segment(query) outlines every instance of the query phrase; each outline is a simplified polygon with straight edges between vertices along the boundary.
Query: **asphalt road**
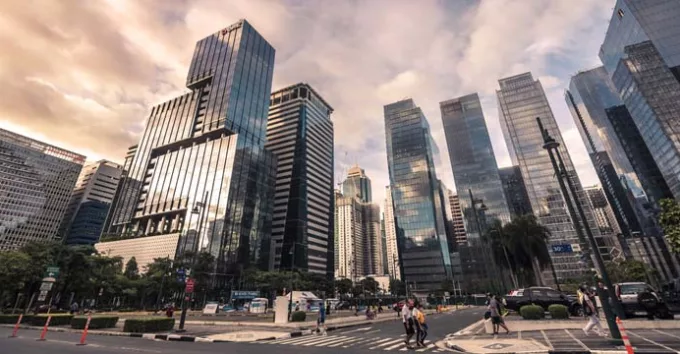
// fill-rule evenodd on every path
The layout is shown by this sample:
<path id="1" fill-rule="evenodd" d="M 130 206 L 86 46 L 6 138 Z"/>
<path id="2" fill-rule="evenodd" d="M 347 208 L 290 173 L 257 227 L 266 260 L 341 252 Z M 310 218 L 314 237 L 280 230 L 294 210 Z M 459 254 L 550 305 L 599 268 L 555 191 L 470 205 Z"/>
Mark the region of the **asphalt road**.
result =
<path id="1" fill-rule="evenodd" d="M 299 341 L 292 343 L 268 342 L 246 343 L 202 343 L 155 341 L 139 338 L 89 335 L 87 340 L 88 346 L 76 346 L 81 335 L 73 333 L 48 332 L 47 341 L 36 341 L 41 332 L 34 330 L 20 330 L 18 338 L 7 338 L 12 333 L 10 328 L 0 328 L 0 347 L 2 353 L 25 354 L 61 353 L 66 354 L 78 353 L 109 354 L 126 352 L 133 353 L 157 353 L 178 354 L 227 352 L 232 353 L 265 354 L 274 351 L 278 354 L 331 354 L 339 351 L 347 353 L 374 353 L 378 350 L 392 351 L 401 349 L 397 342 L 403 342 L 403 326 L 399 320 L 354 327 L 329 332 L 327 336 L 308 336 L 291 339 Z M 480 319 L 483 313 L 482 308 L 473 308 L 445 314 L 436 314 L 428 316 L 430 331 L 428 342 L 443 339 L 447 334 L 455 332 Z M 432 345 L 423 351 L 434 352 L 440 350 Z M 375 347 L 385 343 L 390 345 Z"/>

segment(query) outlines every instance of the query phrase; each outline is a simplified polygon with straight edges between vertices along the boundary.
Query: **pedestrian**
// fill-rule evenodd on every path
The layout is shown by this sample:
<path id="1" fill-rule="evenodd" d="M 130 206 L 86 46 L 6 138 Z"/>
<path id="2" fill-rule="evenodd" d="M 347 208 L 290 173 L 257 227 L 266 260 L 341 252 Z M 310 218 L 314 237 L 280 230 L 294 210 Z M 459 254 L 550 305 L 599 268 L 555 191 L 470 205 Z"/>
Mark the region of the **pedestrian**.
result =
<path id="1" fill-rule="evenodd" d="M 505 302 L 503 298 L 502 300 L 499 296 L 495 296 L 495 298 L 497 306 L 498 311 L 500 315 L 499 318 L 500 321 L 499 326 L 505 329 L 506 330 L 506 334 L 510 334 L 509 328 L 507 326 L 504 321 L 504 317 L 503 315 L 505 308 L 506 303 Z"/>
<path id="2" fill-rule="evenodd" d="M 417 310 L 418 310 L 417 317 L 418 324 L 420 328 L 420 337 L 418 338 L 421 346 L 425 348 L 425 339 L 427 336 L 429 327 L 426 321 L 425 315 L 422 308 L 422 305 L 418 305 Z"/>
<path id="3" fill-rule="evenodd" d="M 330 301 L 327 301 L 326 306 L 326 314 L 329 315 L 331 314 L 331 305 Z"/>
<path id="4" fill-rule="evenodd" d="M 70 314 L 75 315 L 77 315 L 79 310 L 79 306 L 77 302 L 75 301 L 71 304 L 70 309 Z"/>
<path id="5" fill-rule="evenodd" d="M 414 322 L 412 314 L 413 314 L 413 304 L 410 300 L 407 305 L 406 302 L 402 307 L 401 313 L 402 319 L 406 334 L 405 343 L 406 347 L 410 349 L 414 348 L 410 345 L 410 341 L 413 336 L 415 332 L 414 327 Z"/>
<path id="6" fill-rule="evenodd" d="M 500 305 L 498 301 L 494 295 L 490 293 L 487 294 L 488 300 L 488 305 L 487 309 L 491 319 L 493 327 L 493 334 L 497 335 L 500 327 L 502 327 L 506 330 L 506 334 L 509 334 L 509 330 L 507 326 L 503 323 L 501 315 L 501 309 Z"/>
<path id="7" fill-rule="evenodd" d="M 326 309 L 322 305 L 319 310 L 319 312 L 317 320 L 317 330 L 316 332 L 321 335 L 326 336 L 327 334 L 327 330 L 325 325 L 326 313 Z"/>
<path id="8" fill-rule="evenodd" d="M 419 347 L 421 346 L 420 340 L 422 333 L 422 328 L 420 324 L 419 318 L 421 314 L 421 312 L 418 308 L 420 307 L 419 303 L 418 306 L 413 305 L 411 309 L 412 313 L 412 317 L 416 334 L 415 336 L 416 338 L 416 346 Z"/>
<path id="9" fill-rule="evenodd" d="M 589 321 L 583 329 L 584 334 L 588 336 L 590 331 L 595 327 L 597 328 L 595 332 L 600 336 L 605 337 L 606 333 L 603 328 L 600 321 L 597 309 L 594 302 L 594 293 L 590 290 L 586 284 L 582 284 L 580 288 L 582 295 L 582 304 L 584 315 Z"/>

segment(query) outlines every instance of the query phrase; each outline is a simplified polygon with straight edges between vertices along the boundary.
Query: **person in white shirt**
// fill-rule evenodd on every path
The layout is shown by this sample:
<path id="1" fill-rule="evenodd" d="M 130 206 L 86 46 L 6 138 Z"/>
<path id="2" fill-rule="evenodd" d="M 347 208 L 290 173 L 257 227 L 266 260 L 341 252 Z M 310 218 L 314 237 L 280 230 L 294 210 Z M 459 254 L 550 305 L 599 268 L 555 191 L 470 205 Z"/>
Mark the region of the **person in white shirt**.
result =
<path id="1" fill-rule="evenodd" d="M 414 326 L 413 311 L 414 305 L 412 300 L 404 304 L 402 308 L 402 318 L 404 326 L 406 333 L 405 343 L 407 348 L 413 348 L 410 344 L 411 339 L 415 333 Z"/>
<path id="2" fill-rule="evenodd" d="M 601 336 L 606 336 L 606 333 L 601 324 L 598 314 L 597 308 L 595 304 L 594 295 L 586 285 L 582 285 L 580 289 L 582 294 L 582 305 L 584 312 L 584 314 L 589 320 L 585 327 L 584 326 L 583 331 L 587 337 L 590 331 L 595 327 L 597 328 L 596 333 Z"/>

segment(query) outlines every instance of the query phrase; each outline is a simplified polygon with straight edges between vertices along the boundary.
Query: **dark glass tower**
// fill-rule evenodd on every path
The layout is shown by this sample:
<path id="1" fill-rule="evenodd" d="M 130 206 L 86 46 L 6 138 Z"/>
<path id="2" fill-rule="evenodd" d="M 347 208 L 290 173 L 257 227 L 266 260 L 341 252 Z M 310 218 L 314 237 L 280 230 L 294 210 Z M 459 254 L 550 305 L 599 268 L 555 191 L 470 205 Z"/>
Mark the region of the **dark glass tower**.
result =
<path id="1" fill-rule="evenodd" d="M 421 109 L 415 105 L 412 99 L 407 99 L 384 106 L 387 155 L 399 255 L 404 280 L 414 289 L 421 290 L 439 289 L 443 280 L 451 278 L 451 264 L 447 241 L 443 203 L 434 167 L 431 137 L 428 124 Z"/>
<path id="2" fill-rule="evenodd" d="M 267 146 L 278 158 L 272 234 L 273 248 L 271 269 L 302 270 L 332 276 L 334 269 L 334 247 L 333 236 L 334 232 L 333 149 L 333 124 L 331 120 L 332 108 L 322 97 L 307 84 L 300 83 L 274 92 L 271 95 L 267 126 Z"/>
<path id="3" fill-rule="evenodd" d="M 355 165 L 349 169 L 347 178 L 345 180 L 342 184 L 342 192 L 345 197 L 355 197 L 359 198 L 361 202 L 366 203 L 372 202 L 371 180 L 366 175 L 364 170 L 357 165 Z"/>
<path id="4" fill-rule="evenodd" d="M 497 164 L 478 95 L 475 93 L 439 103 L 454 178 L 461 208 L 463 212 L 468 241 L 478 241 L 481 235 L 476 223 L 477 217 L 473 214 L 473 210 L 478 210 L 482 203 L 488 208 L 484 213 L 485 220 L 479 220 L 483 235 L 485 226 L 490 224 L 492 219 L 496 219 L 505 224 L 510 221 L 510 214 L 499 175 Z M 469 191 L 469 189 L 479 204 L 473 209 Z"/>
<path id="5" fill-rule="evenodd" d="M 244 19 L 199 41 L 196 45 L 187 78 L 186 85 L 190 92 L 153 107 L 140 142 L 131 157 L 132 161 L 112 212 L 108 233 L 133 237 L 179 234 L 179 250 L 203 250 L 211 253 L 216 259 L 215 273 L 226 275 L 215 280 L 218 287 L 250 265 L 268 269 L 276 159 L 265 148 L 267 115 L 274 63 L 274 48 Z"/>
<path id="6" fill-rule="evenodd" d="M 512 166 L 499 169 L 499 175 L 500 177 L 510 213 L 512 219 L 532 213 L 531 205 L 527 191 L 519 166 Z"/>

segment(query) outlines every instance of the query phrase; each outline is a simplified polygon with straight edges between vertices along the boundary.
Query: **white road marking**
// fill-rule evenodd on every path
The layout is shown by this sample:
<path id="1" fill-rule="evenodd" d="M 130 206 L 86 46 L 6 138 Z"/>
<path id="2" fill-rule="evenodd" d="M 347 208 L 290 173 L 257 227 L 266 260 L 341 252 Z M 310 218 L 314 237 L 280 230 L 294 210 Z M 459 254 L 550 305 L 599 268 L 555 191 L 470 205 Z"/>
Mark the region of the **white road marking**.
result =
<path id="1" fill-rule="evenodd" d="M 321 340 L 317 342 L 309 343 L 303 345 L 305 346 L 324 346 L 337 342 L 341 342 L 346 339 L 349 337 L 347 337 L 341 336 L 336 338 L 328 340 Z"/>
<path id="2" fill-rule="evenodd" d="M 285 344 L 296 345 L 300 345 L 312 342 L 318 341 L 319 339 L 318 337 L 314 336 L 309 336 L 305 338 L 307 339 L 300 340 L 296 342 L 289 342 Z M 330 337 L 325 337 L 325 339 L 334 338 L 338 337 L 336 336 L 328 336 Z"/>
<path id="3" fill-rule="evenodd" d="M 385 348 L 384 350 L 390 350 L 395 349 L 401 346 L 405 346 L 405 343 L 403 341 L 399 340 L 399 343 L 396 344 Z"/>
<path id="4" fill-rule="evenodd" d="M 371 344 L 373 344 L 382 342 L 386 340 L 389 340 L 390 338 L 385 339 L 378 341 L 374 341 L 374 338 L 365 338 L 367 339 L 362 339 L 356 342 L 350 343 L 346 344 L 348 345 L 343 345 L 343 348 L 347 348 L 356 345 L 362 345 L 367 343 L 368 342 L 375 342 Z"/>
<path id="5" fill-rule="evenodd" d="M 364 333 L 364 334 L 368 334 L 380 332 L 381 331 L 380 329 L 376 329 L 376 330 L 369 331 Z"/>
<path id="6" fill-rule="evenodd" d="M 546 343 L 551 350 L 554 350 L 554 348 L 551 343 L 546 334 L 544 330 L 541 330 L 542 335 L 546 342 Z"/>
<path id="7" fill-rule="evenodd" d="M 355 332 L 368 331 L 372 329 L 372 327 L 363 327 L 365 328 L 361 328 L 353 330 L 342 332 L 344 334 L 354 333 Z"/>
<path id="8" fill-rule="evenodd" d="M 424 348 L 422 348 L 415 351 L 417 352 L 422 352 L 430 349 L 435 347 L 436 346 L 432 343 L 431 343 L 428 345 Z"/>
<path id="9" fill-rule="evenodd" d="M 680 339 L 680 336 L 674 335 L 663 331 L 657 330 L 655 329 L 654 331 L 658 333 L 662 334 L 679 339 Z"/>
<path id="10" fill-rule="evenodd" d="M 589 351 L 590 349 L 581 341 L 576 338 L 568 329 L 564 329 L 565 332 L 575 341 L 584 349 Z"/>
<path id="11" fill-rule="evenodd" d="M 349 337 L 344 340 L 337 343 L 331 344 L 333 345 L 328 345 L 328 347 L 336 347 L 344 344 L 348 344 L 364 339 L 360 337 Z"/>
<path id="12" fill-rule="evenodd" d="M 392 338 L 388 338 L 385 340 L 379 341 L 381 342 L 385 342 L 380 344 L 369 348 L 370 350 L 378 348 L 392 344 L 399 342 L 402 342 L 403 344 L 403 340 L 401 339 L 393 340 Z"/>
<path id="13" fill-rule="evenodd" d="M 635 336 L 648 342 L 663 348 L 671 351 L 676 352 L 678 351 L 674 349 L 659 343 L 646 338 L 633 332 L 629 330 L 626 332 Z"/>

